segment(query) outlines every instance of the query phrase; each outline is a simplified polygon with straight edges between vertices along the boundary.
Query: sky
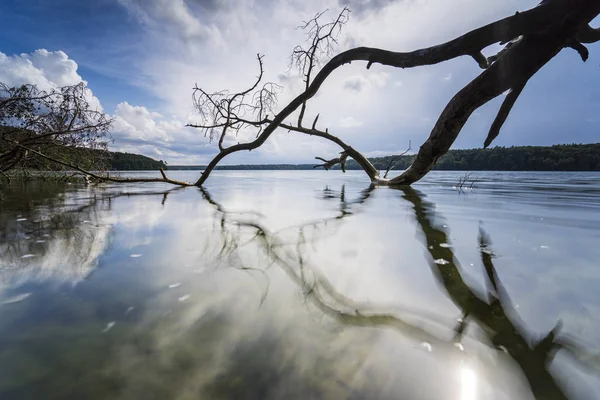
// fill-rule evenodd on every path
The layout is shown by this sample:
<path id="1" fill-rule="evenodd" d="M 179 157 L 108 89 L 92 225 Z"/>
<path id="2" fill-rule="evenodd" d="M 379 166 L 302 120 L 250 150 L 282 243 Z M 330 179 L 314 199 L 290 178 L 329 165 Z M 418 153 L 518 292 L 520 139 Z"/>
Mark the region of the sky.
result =
<path id="1" fill-rule="evenodd" d="M 110 149 L 141 154 L 173 164 L 206 164 L 218 151 L 200 130 L 184 126 L 200 118 L 192 103 L 192 89 L 196 84 L 210 92 L 225 89 L 236 91 L 246 88 L 258 73 L 256 53 L 264 55 L 265 80 L 283 85 L 279 100 L 279 110 L 303 90 L 298 74 L 288 69 L 289 57 L 294 47 L 305 40 L 305 34 L 297 26 L 325 9 L 329 10 L 323 18 L 334 19 L 344 6 L 351 8 L 350 18 L 341 35 L 336 52 L 363 45 L 398 51 L 409 51 L 447 41 L 472 29 L 535 6 L 539 0 L 233 0 L 1 0 L 0 11 L 0 81 L 12 86 L 30 82 L 46 89 L 85 81 L 93 96 L 93 104 L 115 119 Z M 366 63 L 356 62 L 337 69 L 307 106 L 307 122 L 320 114 L 318 127 L 338 136 L 368 157 L 403 152 L 411 141 L 414 152 L 429 135 L 436 119 L 453 95 L 482 71 L 472 59 L 464 57 L 436 65 L 403 70 L 375 64 L 367 71 Z M 600 142 L 600 44 L 589 45 L 590 59 L 584 64 L 574 50 L 565 49 L 529 81 L 494 145 L 502 146 Z M 341 149 L 321 139 L 279 129 L 260 149 L 230 155 L 223 164 L 311 163 L 315 156 L 334 158 Z M 452 148 L 481 148 L 502 100 L 502 96 L 475 112 Z M 254 137 L 252 132 L 243 132 L 231 141 L 245 141 Z"/>

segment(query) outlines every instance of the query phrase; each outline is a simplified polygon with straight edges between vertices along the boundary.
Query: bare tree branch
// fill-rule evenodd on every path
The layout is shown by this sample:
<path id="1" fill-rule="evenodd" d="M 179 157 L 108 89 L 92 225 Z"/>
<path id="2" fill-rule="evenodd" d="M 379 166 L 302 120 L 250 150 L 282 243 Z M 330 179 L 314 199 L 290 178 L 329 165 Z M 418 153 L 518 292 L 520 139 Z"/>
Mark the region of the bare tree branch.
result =
<path id="1" fill-rule="evenodd" d="M 474 110 L 508 90 L 518 88 L 565 47 L 572 45 L 575 38 L 581 43 L 595 39 L 589 30 L 581 29 L 600 13 L 600 0 L 548 0 L 536 7 L 481 27 L 446 43 L 406 53 L 394 52 L 375 48 L 361 47 L 350 49 L 335 56 L 321 68 L 317 74 L 312 77 L 316 52 L 299 47 L 295 49 L 291 59 L 303 61 L 300 65 L 305 78 L 305 91 L 296 97 L 271 119 L 260 124 L 261 131 L 253 141 L 234 145 L 219 152 L 209 164 L 196 183 L 202 185 L 219 162 L 228 155 L 239 151 L 256 149 L 262 145 L 278 127 L 283 127 L 285 119 L 300 108 L 301 115 L 296 128 L 300 129 L 307 101 L 316 94 L 325 80 L 338 68 L 353 61 L 367 61 L 367 69 L 374 63 L 400 68 L 409 68 L 435 64 L 462 56 L 474 57 L 483 66 L 480 54 L 483 49 L 497 42 L 508 43 L 503 52 L 487 60 L 485 70 L 450 101 L 435 125 L 428 140 L 421 146 L 413 164 L 400 176 L 388 180 L 379 178 L 378 173 L 371 175 L 374 183 L 388 185 L 408 185 L 422 178 L 449 148 Z M 314 34 L 320 25 L 311 24 L 312 19 L 303 26 L 309 29 L 308 34 L 312 44 L 322 36 Z M 338 19 L 338 27 L 346 23 L 343 17 Z M 334 44 L 333 39 L 327 47 Z M 323 16 L 319 13 L 315 19 Z"/>
<path id="2" fill-rule="evenodd" d="M 340 166 L 343 172 L 345 172 L 345 163 L 347 159 L 348 155 L 346 152 L 341 152 L 339 157 L 328 160 L 325 159 L 320 157 L 315 157 L 315 159 L 323 161 L 325 163 L 318 165 L 314 165 L 313 169 L 322 167 L 326 170 L 328 170 L 338 164 L 340 164 Z"/>
<path id="3" fill-rule="evenodd" d="M 595 27 L 595 29 L 588 25 L 584 25 L 580 30 L 576 37 L 576 40 L 582 43 L 594 43 L 600 41 L 600 29 Z"/>
<path id="4" fill-rule="evenodd" d="M 305 92 L 310 87 L 313 69 L 320 65 L 320 58 L 325 57 L 330 58 L 334 50 L 334 45 L 337 45 L 337 37 L 340 33 L 342 28 L 348 21 L 350 11 L 348 7 L 344 7 L 335 20 L 328 23 L 322 24 L 320 20 L 327 10 L 317 14 L 310 20 L 297 28 L 307 31 L 307 42 L 311 44 L 308 49 L 304 49 L 301 45 L 296 46 L 290 58 L 290 68 L 295 66 L 302 75 L 305 83 Z M 304 101 L 301 106 L 297 124 L 301 128 L 306 109 L 306 101 Z"/>
<path id="5" fill-rule="evenodd" d="M 525 83 L 515 87 L 510 90 L 505 99 L 499 111 L 497 116 L 491 126 L 490 130 L 486 139 L 484 143 L 484 148 L 487 148 L 492 142 L 499 134 L 501 128 L 509 115 L 511 110 L 515 103 L 525 86 Z"/>
<path id="6" fill-rule="evenodd" d="M 379 172 L 367 158 L 359 152 L 347 144 L 338 137 L 331 134 L 327 131 L 324 132 L 316 129 L 301 128 L 283 123 L 279 126 L 290 131 L 307 134 L 311 136 L 315 136 L 323 138 L 339 145 L 349 157 L 354 159 L 364 170 L 372 181 L 377 180 L 379 176 Z"/>
<path id="7" fill-rule="evenodd" d="M 583 62 L 586 62 L 589 57 L 589 50 L 580 42 L 576 40 L 572 40 L 574 41 L 569 42 L 568 47 L 572 48 L 572 49 L 576 50 L 582 59 Z"/>
<path id="8" fill-rule="evenodd" d="M 394 168 L 395 164 L 396 161 L 401 157 L 405 155 L 412 150 L 411 143 L 411 141 L 409 141 L 409 145 L 407 149 L 402 153 L 396 156 L 391 157 L 390 161 L 388 164 L 383 178 L 386 179 L 390 170 Z"/>
<path id="9" fill-rule="evenodd" d="M 264 75 L 263 55 L 258 54 L 257 59 L 259 66 L 259 73 L 255 80 L 247 89 L 232 94 L 227 90 L 209 93 L 196 85 L 193 89 L 193 101 L 202 121 L 200 124 L 188 124 L 187 126 L 201 129 L 210 141 L 217 139 L 219 150 L 224 152 L 225 148 L 224 142 L 230 131 L 237 135 L 240 131 L 248 129 L 256 129 L 259 136 L 262 131 L 263 127 L 267 122 L 268 113 L 273 113 L 277 103 L 277 96 L 281 88 L 278 84 L 268 82 L 259 87 Z"/>
<path id="10" fill-rule="evenodd" d="M 163 182 L 181 186 L 194 186 L 191 183 L 169 179 L 163 169 L 161 167 L 160 172 L 163 178 L 124 178 L 110 177 L 108 173 L 104 176 L 91 172 L 73 164 L 46 155 L 34 149 L 26 147 L 16 142 L 14 144 L 20 148 L 33 153 L 43 158 L 53 162 L 73 169 L 81 173 L 85 176 L 89 176 L 99 181 L 106 181 L 122 183 L 158 182 Z"/>

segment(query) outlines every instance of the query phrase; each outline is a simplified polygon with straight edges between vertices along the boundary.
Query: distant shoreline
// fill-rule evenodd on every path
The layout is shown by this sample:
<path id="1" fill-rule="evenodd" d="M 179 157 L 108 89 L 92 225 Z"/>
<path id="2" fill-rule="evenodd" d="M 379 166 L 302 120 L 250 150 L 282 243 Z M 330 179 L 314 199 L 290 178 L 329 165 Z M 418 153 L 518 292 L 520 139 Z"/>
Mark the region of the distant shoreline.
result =
<path id="1" fill-rule="evenodd" d="M 445 170 L 435 169 L 431 172 L 558 172 L 556 173 L 565 172 L 581 172 L 600 173 L 600 170 L 482 170 L 484 169 L 479 170 L 471 169 L 473 170 L 464 169 L 466 170 L 451 169 Z M 215 170 L 224 171 L 307 171 L 324 172 L 324 169 L 318 169 L 308 168 L 304 169 L 300 168 L 266 168 L 269 166 L 264 164 L 265 168 L 236 168 L 239 166 L 233 165 L 231 166 L 223 166 L 223 168 L 215 168 Z M 152 172 L 156 170 L 113 170 L 111 172 Z M 204 171 L 201 169 L 194 169 L 178 168 L 169 170 L 170 171 Z M 345 169 L 348 171 L 363 171 L 359 168 L 355 168 L 353 169 Z M 394 170 L 393 171 L 402 172 L 403 170 Z M 340 171 L 340 169 L 338 168 L 334 170 Z"/>
<path id="2" fill-rule="evenodd" d="M 600 171 L 600 143 L 594 144 L 571 144 L 565 145 L 543 146 L 497 147 L 485 149 L 451 150 L 438 161 L 433 170 L 458 171 L 521 171 L 525 172 L 546 171 Z M 312 170 L 316 164 L 260 164 L 218 165 L 214 170 Z M 386 170 L 390 164 L 394 165 L 393 170 L 404 170 L 408 168 L 416 157 L 414 155 L 375 157 L 369 159 L 378 170 Z M 166 165 L 167 170 L 205 170 L 205 165 Z M 363 169 L 353 160 L 348 160 L 346 170 L 359 170 Z M 332 169 L 340 169 L 339 165 Z"/>
<path id="3" fill-rule="evenodd" d="M 600 143 L 594 144 L 575 144 L 547 146 L 496 147 L 487 149 L 449 150 L 434 166 L 433 170 L 458 171 L 600 171 Z M 92 153 L 92 157 L 103 157 L 106 170 L 115 171 L 157 171 L 162 168 L 169 171 L 184 170 L 190 170 L 197 171 L 206 169 L 206 165 L 169 165 L 163 161 L 137 154 L 114 152 L 103 153 L 99 152 Z M 218 165 L 215 170 L 312 170 L 318 162 L 313 163 L 250 164 L 228 165 Z M 416 154 L 402 156 L 396 155 L 369 158 L 374 167 L 380 171 L 385 171 L 389 165 L 393 165 L 392 170 L 397 171 L 405 170 L 413 163 Z M 346 170 L 358 170 L 362 169 L 353 159 L 347 159 Z M 50 170 L 50 165 L 30 169 L 39 171 Z M 80 156 L 81 162 L 85 162 L 90 155 L 83 152 Z M 339 164 L 332 169 L 339 170 Z"/>

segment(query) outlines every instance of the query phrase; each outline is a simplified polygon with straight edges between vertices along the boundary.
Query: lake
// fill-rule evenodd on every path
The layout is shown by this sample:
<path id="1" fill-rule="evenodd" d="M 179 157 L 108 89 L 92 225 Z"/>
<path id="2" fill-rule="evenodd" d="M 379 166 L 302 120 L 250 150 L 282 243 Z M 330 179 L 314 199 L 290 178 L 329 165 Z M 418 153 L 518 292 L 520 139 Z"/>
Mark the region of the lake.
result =
<path id="1" fill-rule="evenodd" d="M 2 182 L 0 188 L 0 399 L 598 399 L 600 382 L 600 173 L 538 173 L 476 172 L 477 183 L 455 188 L 464 172 L 434 172 L 411 189 L 370 188 L 365 174 L 359 171 L 215 171 L 204 188 L 177 188 L 164 184 L 109 184 L 93 185 L 40 182 Z M 175 171 L 170 178 L 194 181 L 198 171 Z M 158 175 L 147 172 L 122 175 Z"/>

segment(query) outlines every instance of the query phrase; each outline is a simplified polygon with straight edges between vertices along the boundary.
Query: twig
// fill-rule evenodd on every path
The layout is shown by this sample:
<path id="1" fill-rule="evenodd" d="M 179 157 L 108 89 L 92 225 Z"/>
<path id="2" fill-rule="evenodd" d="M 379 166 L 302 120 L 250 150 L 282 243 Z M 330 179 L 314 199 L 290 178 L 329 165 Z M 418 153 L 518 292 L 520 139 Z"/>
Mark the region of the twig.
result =
<path id="1" fill-rule="evenodd" d="M 392 156 L 390 162 L 389 162 L 384 175 L 384 179 L 387 179 L 388 174 L 390 170 L 394 168 L 394 163 L 400 158 L 405 155 L 410 151 L 412 150 L 411 143 L 409 139 L 409 144 L 407 150 L 406 150 L 402 153 L 401 154 L 396 156 Z"/>

